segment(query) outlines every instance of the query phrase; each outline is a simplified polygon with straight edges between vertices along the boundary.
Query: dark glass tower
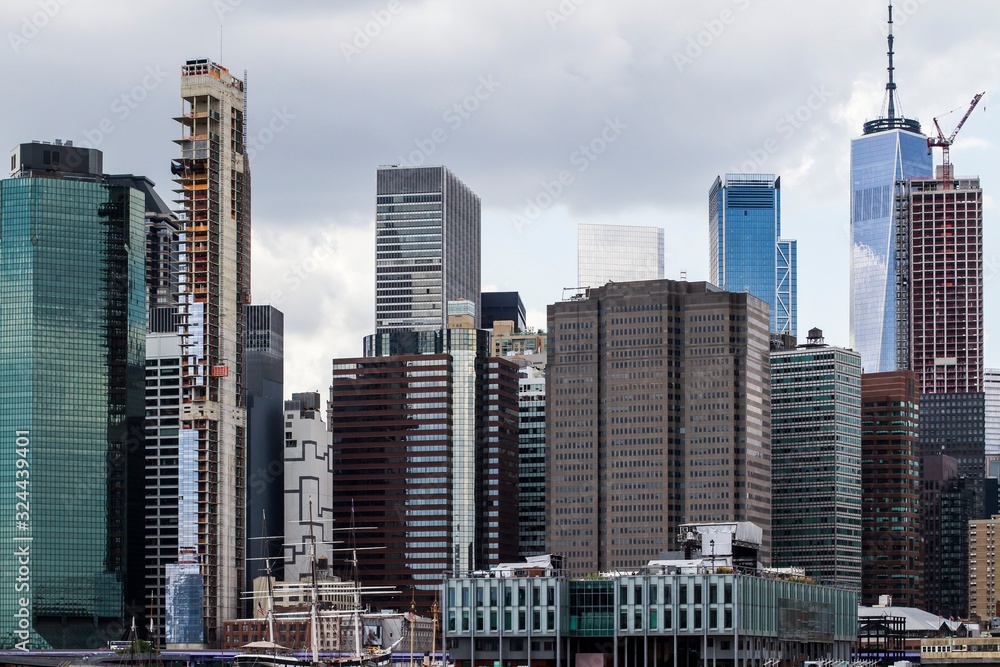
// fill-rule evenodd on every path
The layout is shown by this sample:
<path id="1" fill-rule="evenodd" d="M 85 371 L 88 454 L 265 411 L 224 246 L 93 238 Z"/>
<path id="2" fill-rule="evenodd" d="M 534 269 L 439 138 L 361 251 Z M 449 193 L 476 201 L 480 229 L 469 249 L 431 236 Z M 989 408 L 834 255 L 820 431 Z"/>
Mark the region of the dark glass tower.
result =
<path id="1" fill-rule="evenodd" d="M 376 246 L 376 334 L 397 330 L 434 331 L 446 328 L 448 302 L 464 299 L 475 302 L 477 322 L 480 311 L 480 259 L 481 207 L 479 197 L 444 166 L 413 167 L 383 166 L 377 172 Z"/>
<path id="2" fill-rule="evenodd" d="M 0 182 L 0 410 L 5 446 L 0 449 L 0 504 L 7 517 L 0 525 L 0 645 L 6 648 L 93 648 L 119 637 L 127 606 L 135 604 L 142 610 L 143 395 L 144 337 L 144 200 L 141 192 L 108 182 L 101 172 L 102 156 L 98 150 L 34 143 L 16 147 L 12 160 L 14 177 Z"/>
<path id="3" fill-rule="evenodd" d="M 245 351 L 245 373 L 244 388 L 247 413 L 247 466 L 248 476 L 246 505 L 247 509 L 246 552 L 248 559 L 272 558 L 272 575 L 280 580 L 282 559 L 281 539 L 284 528 L 282 521 L 284 503 L 282 477 L 274 472 L 284 460 L 283 395 L 283 313 L 270 305 L 250 305 L 245 307 L 244 347 Z M 253 579 L 260 575 L 265 562 L 258 560 L 247 560 L 245 590 L 253 590 Z M 265 511 L 268 522 L 264 526 Z"/>

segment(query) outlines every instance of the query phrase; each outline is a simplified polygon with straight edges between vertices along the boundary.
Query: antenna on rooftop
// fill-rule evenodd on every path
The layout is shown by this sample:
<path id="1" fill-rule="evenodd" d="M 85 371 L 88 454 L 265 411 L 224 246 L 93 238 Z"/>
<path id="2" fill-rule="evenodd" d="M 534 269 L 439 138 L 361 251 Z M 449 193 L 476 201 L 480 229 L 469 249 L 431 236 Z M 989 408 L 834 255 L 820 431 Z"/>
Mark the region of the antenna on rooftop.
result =
<path id="1" fill-rule="evenodd" d="M 888 80 L 886 87 L 888 102 L 888 111 L 887 116 L 891 119 L 895 117 L 895 109 L 896 85 L 894 82 L 894 62 L 893 64 L 894 51 L 893 46 L 894 42 L 894 38 L 892 30 L 893 25 L 892 12 L 892 2 L 890 0 L 888 7 L 888 34 L 887 38 L 888 42 Z"/>

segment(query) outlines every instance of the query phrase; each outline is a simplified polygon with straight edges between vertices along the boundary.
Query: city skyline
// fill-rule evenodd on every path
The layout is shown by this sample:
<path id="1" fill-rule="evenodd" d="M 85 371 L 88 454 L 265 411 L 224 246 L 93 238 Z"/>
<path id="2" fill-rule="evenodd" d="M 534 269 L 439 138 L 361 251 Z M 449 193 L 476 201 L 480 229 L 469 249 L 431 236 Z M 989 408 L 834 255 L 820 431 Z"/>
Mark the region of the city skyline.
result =
<path id="1" fill-rule="evenodd" d="M 712 177 L 727 171 L 773 172 L 783 178 L 783 219 L 799 243 L 800 332 L 819 325 L 833 345 L 848 345 L 849 232 L 849 143 L 881 109 L 886 76 L 885 3 L 849 2 L 805 8 L 799 3 L 712 2 L 671 14 L 653 2 L 585 3 L 530 3 L 451 9 L 439 4 L 305 4 L 282 8 L 224 1 L 104 5 L 112 22 L 69 2 L 49 18 L 35 2 L 4 3 L 11 88 L 32 92 L 2 112 L 7 149 L 23 141 L 65 138 L 102 148 L 110 171 L 146 174 L 170 200 L 169 160 L 176 156 L 179 70 L 189 58 L 208 57 L 249 78 L 249 119 L 254 185 L 254 303 L 271 304 L 287 313 L 287 391 L 325 390 L 331 357 L 357 355 L 374 318 L 374 176 L 377 166 L 405 161 L 448 165 L 483 199 L 483 290 L 520 290 L 532 325 L 544 326 L 545 305 L 559 300 L 576 275 L 573 242 L 577 223 L 641 224 L 666 228 L 667 278 L 707 279 L 706 197 Z M 975 92 L 997 90 L 999 49 L 989 29 L 992 3 L 899 3 L 896 8 L 896 75 L 904 114 L 931 128 L 932 118 L 966 105 Z M 986 192 L 999 180 L 991 156 L 1000 121 L 977 108 L 951 151 L 960 175 L 979 174 Z M 1000 242 L 989 230 L 997 206 L 986 196 L 986 294 L 996 279 Z M 150 25 L 173 37 L 151 52 L 139 28 Z M 513 258 L 537 268 L 528 282 L 509 269 Z M 1000 327 L 1000 312 L 986 300 L 986 331 Z M 986 366 L 1000 366 L 1000 353 L 986 341 Z M 956 125 L 960 112 L 940 119 L 946 132 Z M 83 40 L 94 49 L 63 51 Z M 417 73 L 435 70 L 433 81 Z"/>

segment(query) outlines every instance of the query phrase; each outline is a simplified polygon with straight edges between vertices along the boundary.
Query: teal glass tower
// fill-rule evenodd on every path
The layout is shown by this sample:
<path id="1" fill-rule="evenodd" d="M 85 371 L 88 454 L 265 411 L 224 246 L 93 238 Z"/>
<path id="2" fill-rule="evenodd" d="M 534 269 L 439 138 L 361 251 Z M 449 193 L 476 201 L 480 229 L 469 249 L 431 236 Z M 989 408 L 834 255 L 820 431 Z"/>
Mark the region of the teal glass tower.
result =
<path id="1" fill-rule="evenodd" d="M 731 173 L 717 178 L 709 193 L 710 282 L 730 292 L 747 292 L 766 302 L 770 306 L 771 334 L 795 334 L 797 330 L 797 244 L 795 240 L 781 238 L 780 219 L 780 179 L 771 174 L 753 174 Z"/>
<path id="2" fill-rule="evenodd" d="M 879 117 L 864 124 L 862 136 L 851 141 L 851 251 L 850 332 L 850 347 L 860 352 L 865 373 L 888 372 L 907 367 L 910 351 L 904 337 L 897 336 L 910 326 L 907 321 L 897 322 L 898 318 L 908 318 L 905 310 L 897 310 L 897 296 L 910 290 L 905 272 L 897 271 L 897 226 L 907 224 L 899 190 L 911 178 L 933 176 L 932 159 L 919 122 L 897 113 L 898 97 L 894 80 L 892 18 L 892 8 L 890 3 L 888 28 L 889 64 L 884 109 Z"/>
<path id="3" fill-rule="evenodd" d="M 808 331 L 806 343 L 795 348 L 772 352 L 770 357 L 771 425 L 772 564 L 776 567 L 803 567 L 806 575 L 820 583 L 860 591 L 862 562 L 861 395 L 860 356 L 854 351 L 825 344 L 820 329 Z"/>
<path id="4" fill-rule="evenodd" d="M 126 607 L 134 601 L 141 611 L 143 443 L 144 289 L 144 197 L 138 190 L 109 183 L 101 173 L 101 152 L 59 144 L 32 143 L 14 148 L 12 178 L 0 181 L 0 429 L 4 443 L 0 451 L 0 644 L 4 648 L 94 648 L 119 638 Z"/>

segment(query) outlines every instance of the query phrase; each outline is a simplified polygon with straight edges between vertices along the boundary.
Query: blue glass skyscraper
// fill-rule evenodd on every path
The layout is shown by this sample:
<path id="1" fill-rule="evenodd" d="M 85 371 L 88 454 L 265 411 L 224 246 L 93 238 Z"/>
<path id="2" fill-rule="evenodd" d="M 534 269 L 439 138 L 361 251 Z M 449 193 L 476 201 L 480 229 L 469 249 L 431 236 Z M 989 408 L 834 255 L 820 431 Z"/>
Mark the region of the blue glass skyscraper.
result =
<path id="1" fill-rule="evenodd" d="M 905 276 L 897 276 L 896 224 L 901 205 L 897 203 L 896 184 L 913 178 L 933 176 L 932 159 L 928 152 L 926 136 L 922 134 L 919 122 L 896 114 L 898 102 L 894 80 L 892 20 L 891 5 L 889 11 L 889 78 L 886 88 L 886 103 L 881 116 L 864 124 L 863 135 L 851 141 L 851 260 L 850 347 L 861 353 L 864 372 L 869 373 L 893 371 L 900 367 L 897 360 L 900 353 L 908 357 L 908 350 L 897 350 L 897 293 L 908 290 Z"/>
<path id="2" fill-rule="evenodd" d="M 0 647 L 6 649 L 97 647 L 119 637 L 127 605 L 132 601 L 142 610 L 144 384 L 144 197 L 137 189 L 111 184 L 102 172 L 101 151 L 62 144 L 30 143 L 14 148 L 11 178 L 0 181 L 0 426 L 5 443 L 0 453 L 0 503 L 4 516 L 0 528 Z"/>
<path id="3" fill-rule="evenodd" d="M 748 292 L 769 304 L 772 332 L 794 334 L 797 330 L 796 240 L 781 239 L 780 226 L 780 179 L 771 174 L 750 174 L 734 173 L 718 177 L 711 188 L 709 196 L 710 281 L 729 292 Z"/>

